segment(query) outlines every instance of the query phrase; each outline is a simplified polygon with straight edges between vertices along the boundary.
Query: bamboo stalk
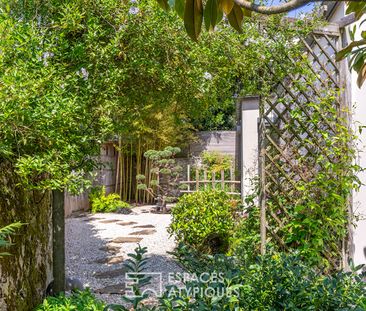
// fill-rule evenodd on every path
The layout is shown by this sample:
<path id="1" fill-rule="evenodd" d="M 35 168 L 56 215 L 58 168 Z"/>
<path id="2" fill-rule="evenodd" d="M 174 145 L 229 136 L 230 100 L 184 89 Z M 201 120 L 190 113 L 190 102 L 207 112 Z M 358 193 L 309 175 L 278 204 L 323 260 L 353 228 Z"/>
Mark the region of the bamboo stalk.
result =
<path id="1" fill-rule="evenodd" d="M 196 167 L 196 191 L 199 191 L 199 171 Z"/>
<path id="2" fill-rule="evenodd" d="M 129 190 L 128 197 L 130 201 L 132 198 L 132 163 L 133 155 L 132 157 L 133 148 L 132 141 L 130 144 L 130 149 L 129 166 Z"/>
<path id="3" fill-rule="evenodd" d="M 187 173 L 188 187 L 188 191 L 190 191 L 190 182 L 189 184 L 190 180 L 190 164 L 188 164 L 187 167 Z"/>
<path id="4" fill-rule="evenodd" d="M 233 183 L 234 179 L 234 175 L 233 168 L 231 165 L 230 170 L 230 182 L 231 180 L 230 191 L 233 192 L 234 192 L 235 188 L 235 184 Z"/>
<path id="5" fill-rule="evenodd" d="M 115 172 L 116 172 L 115 179 L 115 191 L 113 192 L 117 193 L 118 190 L 119 176 L 120 178 L 119 174 L 120 176 L 119 172 L 120 160 L 119 156 L 120 152 L 119 150 L 117 153 L 116 169 Z"/>
<path id="6" fill-rule="evenodd" d="M 204 189 L 207 190 L 207 171 L 208 170 L 204 169 Z"/>
<path id="7" fill-rule="evenodd" d="M 141 172 L 141 141 L 139 137 L 138 141 L 138 145 L 136 155 L 136 176 L 140 174 Z M 139 191 L 137 187 L 135 189 L 135 199 L 136 203 L 139 203 Z"/>

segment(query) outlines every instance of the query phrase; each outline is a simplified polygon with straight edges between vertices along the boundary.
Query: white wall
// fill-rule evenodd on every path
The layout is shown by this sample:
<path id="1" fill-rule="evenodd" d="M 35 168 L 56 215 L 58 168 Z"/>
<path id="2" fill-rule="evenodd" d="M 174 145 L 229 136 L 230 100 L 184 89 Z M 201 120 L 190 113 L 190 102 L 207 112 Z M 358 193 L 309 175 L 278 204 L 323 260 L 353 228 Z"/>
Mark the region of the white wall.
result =
<path id="1" fill-rule="evenodd" d="M 354 250 L 354 260 L 356 264 L 366 264 L 366 219 L 363 220 L 366 214 L 366 186 L 362 186 L 360 190 L 354 194 L 353 203 L 354 201 L 354 212 L 360 215 L 361 219 L 359 220 L 354 232 L 353 241 L 355 249 Z M 357 86 L 357 73 L 353 71 L 351 74 L 351 90 L 352 102 L 355 106 L 353 113 L 355 113 L 353 117 L 355 125 L 357 128 L 362 125 L 366 125 L 366 85 L 365 83 L 361 89 Z M 366 131 L 363 131 L 360 136 L 361 141 L 357 145 L 360 150 L 358 162 L 360 166 L 366 168 Z M 356 37 L 356 41 L 361 39 L 361 30 L 366 31 L 366 26 L 365 22 L 360 28 L 360 22 L 356 23 L 358 29 Z M 366 183 L 366 172 L 362 172 L 358 176 L 365 185 Z"/>
<path id="2" fill-rule="evenodd" d="M 360 216 L 360 220 L 358 221 L 353 233 L 353 257 L 355 264 L 366 264 L 366 186 L 362 186 L 359 191 L 354 193 L 353 198 L 353 208 L 355 215 Z M 347 82 L 350 82 L 351 94 L 351 101 L 353 108 L 352 112 L 353 116 L 353 121 L 355 129 L 358 133 L 359 126 L 366 125 L 366 85 L 365 83 L 361 89 L 357 87 L 357 74 L 353 71 L 348 75 Z M 360 134 L 360 140 L 358 143 L 358 148 L 360 151 L 358 159 L 358 164 L 362 167 L 366 168 L 366 130 Z M 348 26 L 344 34 L 346 42 L 349 42 L 349 37 L 348 33 L 349 29 L 353 29 L 353 26 L 356 25 L 358 29 L 356 36 L 356 40 L 361 40 L 361 31 L 366 29 L 366 24 L 362 25 L 360 29 L 360 21 Z M 331 22 L 336 22 L 342 18 L 345 14 L 344 3 L 339 6 L 330 19 Z M 366 184 L 366 172 L 363 172 L 358 175 L 362 183 Z"/>

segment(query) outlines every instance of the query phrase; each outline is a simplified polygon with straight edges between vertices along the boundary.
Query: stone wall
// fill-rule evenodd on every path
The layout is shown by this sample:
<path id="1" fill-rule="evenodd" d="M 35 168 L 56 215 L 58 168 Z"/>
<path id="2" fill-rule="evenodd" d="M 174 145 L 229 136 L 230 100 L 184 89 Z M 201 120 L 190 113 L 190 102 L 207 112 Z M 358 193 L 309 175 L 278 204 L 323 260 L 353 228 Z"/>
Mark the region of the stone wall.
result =
<path id="1" fill-rule="evenodd" d="M 52 278 L 52 238 L 51 197 L 50 192 L 40 192 L 26 191 L 17 185 L 19 181 L 13 171 L 12 167 L 7 163 L 0 163 L 0 228 L 13 222 L 19 221 L 26 224 L 11 240 L 15 244 L 6 250 L 13 255 L 0 258 L 0 311 L 26 311 L 31 310 L 42 301 L 46 289 Z"/>

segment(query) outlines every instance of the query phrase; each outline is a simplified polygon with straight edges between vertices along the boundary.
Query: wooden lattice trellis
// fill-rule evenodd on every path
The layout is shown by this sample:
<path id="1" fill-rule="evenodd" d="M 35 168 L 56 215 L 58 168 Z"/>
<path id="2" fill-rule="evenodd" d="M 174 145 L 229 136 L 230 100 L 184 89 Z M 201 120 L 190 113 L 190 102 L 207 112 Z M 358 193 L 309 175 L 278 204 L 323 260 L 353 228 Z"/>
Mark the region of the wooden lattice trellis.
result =
<path id="1" fill-rule="evenodd" d="M 325 90 L 338 90 L 343 89 L 342 72 L 342 64 L 336 62 L 335 57 L 336 52 L 341 48 L 341 38 L 339 29 L 335 26 L 329 26 L 324 29 L 315 31 L 306 39 L 300 38 L 303 48 L 303 56 L 308 59 L 306 63 L 315 80 L 309 81 L 307 75 L 297 74 L 288 74 L 286 79 L 278 81 L 271 95 L 261 100 L 261 111 L 259 129 L 260 136 L 259 150 L 261 185 L 260 203 L 261 211 L 261 252 L 265 252 L 266 246 L 269 242 L 274 243 L 280 248 L 284 249 L 288 248 L 281 235 L 281 229 L 291 220 L 282 201 L 290 201 L 296 198 L 296 183 L 302 180 L 309 180 L 323 168 L 314 163 L 313 169 L 302 170 L 297 158 L 306 158 L 307 166 L 311 168 L 311 161 L 326 148 L 323 144 L 322 138 L 318 133 L 325 130 L 332 136 L 334 129 L 325 116 L 318 123 L 308 122 L 312 117 L 314 110 L 308 103 L 319 102 L 323 95 Z M 326 245 L 322 254 L 335 268 L 344 264 L 345 258 L 344 241 L 339 241 L 340 245 Z M 340 114 L 345 101 L 340 95 L 334 103 Z M 291 113 L 296 110 L 301 112 L 301 118 L 294 119 Z M 289 61 L 294 64 L 299 60 L 285 54 Z M 329 249 L 333 247 L 332 252 L 338 252 L 339 256 L 329 256 Z M 270 204 L 276 204 L 276 209 L 268 208 Z"/>

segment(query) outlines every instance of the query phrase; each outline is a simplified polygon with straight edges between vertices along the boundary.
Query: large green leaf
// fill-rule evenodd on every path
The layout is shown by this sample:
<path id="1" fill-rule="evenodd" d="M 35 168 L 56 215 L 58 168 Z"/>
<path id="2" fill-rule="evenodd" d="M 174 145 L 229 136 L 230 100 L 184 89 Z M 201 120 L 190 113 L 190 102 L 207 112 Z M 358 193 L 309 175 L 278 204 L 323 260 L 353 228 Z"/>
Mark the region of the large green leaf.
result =
<path id="1" fill-rule="evenodd" d="M 242 32 L 242 28 L 241 27 L 244 15 L 242 9 L 235 3 L 232 10 L 231 10 L 230 14 L 227 15 L 228 20 L 231 26 L 239 32 L 241 33 Z"/>
<path id="2" fill-rule="evenodd" d="M 232 0 L 220 0 L 220 4 L 219 5 L 221 10 L 227 15 L 231 12 L 234 6 L 234 1 Z"/>
<path id="3" fill-rule="evenodd" d="M 363 64 L 359 71 L 358 70 L 358 75 L 357 84 L 359 88 L 361 88 L 366 79 L 366 63 L 363 63 Z"/>
<path id="4" fill-rule="evenodd" d="M 349 55 L 353 49 L 354 48 L 359 46 L 366 45 L 366 39 L 362 39 L 364 40 L 354 41 L 347 46 L 347 47 L 339 51 L 336 56 L 336 60 L 339 61 L 343 59 Z"/>
<path id="5" fill-rule="evenodd" d="M 184 15 L 184 23 L 186 30 L 188 34 L 192 39 L 196 41 L 197 40 L 200 33 L 202 24 L 203 16 L 203 11 L 202 0 L 186 0 Z"/>
<path id="6" fill-rule="evenodd" d="M 360 19 L 366 12 L 366 2 L 362 1 L 348 1 L 347 6 L 346 14 L 348 14 L 355 13 L 355 17 L 356 19 Z"/>
<path id="7" fill-rule="evenodd" d="M 184 18 L 185 2 L 184 0 L 175 0 L 174 8 L 180 18 L 181 16 L 182 20 Z"/>
<path id="8" fill-rule="evenodd" d="M 207 30 L 213 30 L 218 22 L 220 21 L 222 17 L 222 13 L 220 9 L 219 8 L 219 0 L 208 0 L 204 9 L 204 19 L 205 25 Z"/>

